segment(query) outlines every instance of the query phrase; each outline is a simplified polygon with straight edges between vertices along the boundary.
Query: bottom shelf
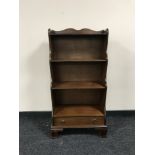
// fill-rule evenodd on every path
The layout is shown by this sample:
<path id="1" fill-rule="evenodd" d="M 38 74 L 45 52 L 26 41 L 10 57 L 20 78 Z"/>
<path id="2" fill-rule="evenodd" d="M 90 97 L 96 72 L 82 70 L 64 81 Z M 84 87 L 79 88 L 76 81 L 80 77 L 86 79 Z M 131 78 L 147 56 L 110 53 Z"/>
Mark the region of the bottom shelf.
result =
<path id="1" fill-rule="evenodd" d="M 80 116 L 78 117 L 83 116 L 104 116 L 103 110 L 102 109 L 100 105 L 59 105 L 55 106 L 53 114 L 54 117 L 73 117 Z"/>
<path id="2" fill-rule="evenodd" d="M 106 84 L 104 84 L 104 85 L 98 82 L 93 82 L 89 81 L 85 82 L 73 81 L 71 82 L 58 82 L 60 83 L 56 82 L 52 83 L 52 89 L 104 89 L 106 88 Z"/>

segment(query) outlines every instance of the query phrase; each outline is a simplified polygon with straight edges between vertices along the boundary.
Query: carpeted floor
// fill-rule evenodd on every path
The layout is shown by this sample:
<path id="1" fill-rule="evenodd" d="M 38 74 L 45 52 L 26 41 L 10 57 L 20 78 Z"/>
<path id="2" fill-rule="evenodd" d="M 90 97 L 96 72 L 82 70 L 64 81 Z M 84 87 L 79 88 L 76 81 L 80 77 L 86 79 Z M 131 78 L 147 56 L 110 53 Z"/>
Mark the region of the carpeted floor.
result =
<path id="1" fill-rule="evenodd" d="M 107 138 L 103 138 L 99 137 L 96 131 L 92 129 L 68 129 L 64 130 L 63 135 L 56 139 L 50 139 L 48 135 L 50 127 L 50 112 L 42 113 L 37 113 L 20 113 L 20 134 L 19 132 L 20 141 L 19 148 L 20 146 L 19 153 L 21 155 L 135 155 L 135 129 L 134 122 L 135 124 L 134 112 L 107 112 L 107 119 L 108 131 Z"/>

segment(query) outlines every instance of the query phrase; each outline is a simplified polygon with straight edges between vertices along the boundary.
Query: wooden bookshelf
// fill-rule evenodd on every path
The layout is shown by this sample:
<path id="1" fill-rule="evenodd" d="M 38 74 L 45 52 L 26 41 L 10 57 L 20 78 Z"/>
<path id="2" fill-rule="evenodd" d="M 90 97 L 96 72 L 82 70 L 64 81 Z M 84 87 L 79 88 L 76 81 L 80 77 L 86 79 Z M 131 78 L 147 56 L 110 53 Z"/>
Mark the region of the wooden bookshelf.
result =
<path id="1" fill-rule="evenodd" d="M 68 29 L 61 31 L 55 31 L 49 29 L 48 31 L 50 52 L 50 56 L 49 60 L 51 75 L 52 82 L 51 83 L 52 111 L 52 116 L 51 133 L 52 137 L 56 137 L 64 128 L 95 128 L 99 130 L 102 136 L 105 136 L 107 131 L 106 120 L 106 90 L 107 92 L 106 76 L 108 60 L 107 55 L 108 33 L 108 29 L 100 31 L 95 31 L 88 29 L 77 30 L 73 29 Z"/>

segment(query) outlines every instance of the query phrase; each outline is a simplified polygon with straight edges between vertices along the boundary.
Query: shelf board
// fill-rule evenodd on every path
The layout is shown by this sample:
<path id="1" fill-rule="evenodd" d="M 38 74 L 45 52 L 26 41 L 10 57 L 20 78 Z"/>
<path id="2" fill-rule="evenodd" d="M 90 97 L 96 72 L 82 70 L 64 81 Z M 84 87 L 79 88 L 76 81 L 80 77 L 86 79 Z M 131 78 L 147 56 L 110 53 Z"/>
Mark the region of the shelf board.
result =
<path id="1" fill-rule="evenodd" d="M 68 117 L 73 116 L 71 117 L 82 116 L 104 116 L 104 113 L 102 111 L 100 106 L 98 105 L 81 105 L 77 104 L 79 105 L 59 105 L 55 106 L 53 115 L 55 116 L 53 117 Z"/>
<path id="2" fill-rule="evenodd" d="M 108 60 L 106 59 L 50 59 L 51 62 L 105 62 Z"/>
<path id="3" fill-rule="evenodd" d="M 50 34 L 50 36 L 106 36 L 108 34 L 104 33 L 106 34 Z"/>
<path id="4" fill-rule="evenodd" d="M 86 28 L 85 28 L 78 30 L 77 30 L 73 28 L 67 28 L 69 29 L 65 29 L 60 31 L 56 31 L 49 29 L 48 30 L 48 34 L 51 35 L 70 35 L 68 36 L 72 35 L 70 36 L 74 35 L 78 35 L 80 36 L 83 35 L 81 36 L 85 35 L 89 35 L 87 36 L 92 35 L 108 35 L 109 30 L 108 29 L 104 30 L 96 31 Z"/>
<path id="5" fill-rule="evenodd" d="M 58 82 L 60 83 L 56 82 L 52 83 L 52 89 L 105 89 L 106 87 L 106 85 L 101 84 L 97 82 L 83 82 L 79 81 L 81 82 Z"/>

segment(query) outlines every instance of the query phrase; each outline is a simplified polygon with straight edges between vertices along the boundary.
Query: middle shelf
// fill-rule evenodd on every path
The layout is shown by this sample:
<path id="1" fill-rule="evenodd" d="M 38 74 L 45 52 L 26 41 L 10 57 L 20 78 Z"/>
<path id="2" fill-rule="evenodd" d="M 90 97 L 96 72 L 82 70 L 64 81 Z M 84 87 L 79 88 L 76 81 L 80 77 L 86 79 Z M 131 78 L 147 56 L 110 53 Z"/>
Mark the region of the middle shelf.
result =
<path id="1" fill-rule="evenodd" d="M 104 81 L 105 83 L 106 75 L 107 66 L 108 62 L 107 61 L 103 61 L 99 62 L 98 61 L 94 62 L 90 61 L 90 62 L 83 61 L 79 62 L 78 61 L 76 62 L 64 62 L 54 63 L 50 63 L 50 67 L 52 75 L 52 78 L 54 82 L 61 81 L 83 81 L 81 82 L 88 81 Z"/>
<path id="2" fill-rule="evenodd" d="M 52 63 L 59 62 L 106 62 L 109 60 L 105 59 L 50 59 L 51 64 Z"/>
<path id="3" fill-rule="evenodd" d="M 104 89 L 106 88 L 106 84 L 104 84 L 104 85 L 98 82 L 88 82 L 84 81 L 86 82 L 76 81 L 72 81 L 70 82 L 56 82 L 52 83 L 51 88 L 54 89 Z"/>

